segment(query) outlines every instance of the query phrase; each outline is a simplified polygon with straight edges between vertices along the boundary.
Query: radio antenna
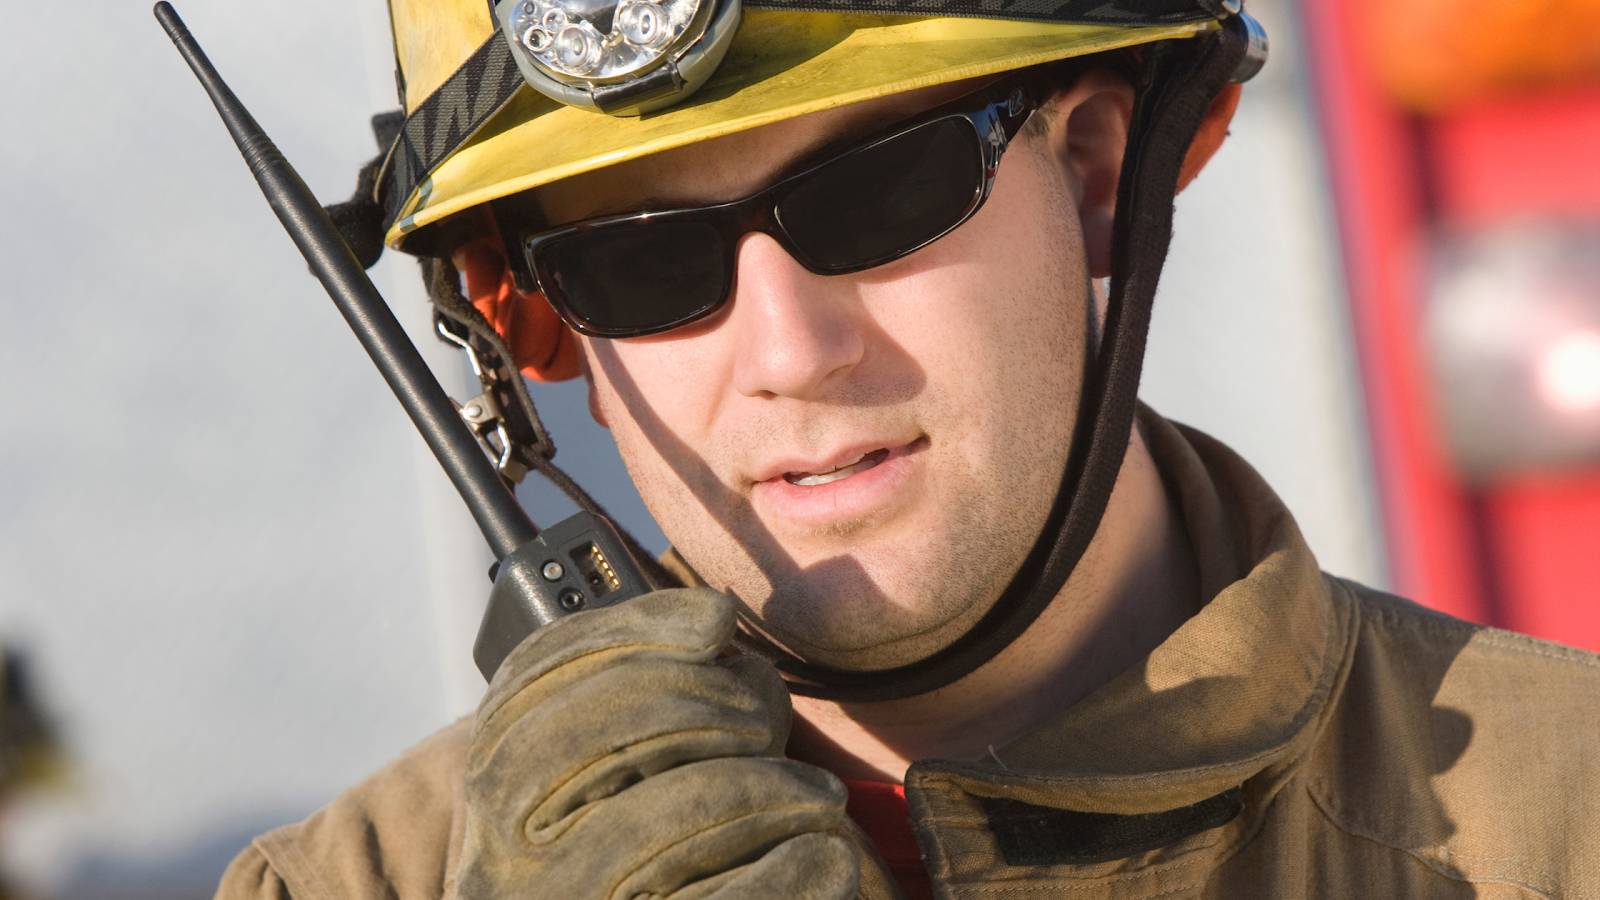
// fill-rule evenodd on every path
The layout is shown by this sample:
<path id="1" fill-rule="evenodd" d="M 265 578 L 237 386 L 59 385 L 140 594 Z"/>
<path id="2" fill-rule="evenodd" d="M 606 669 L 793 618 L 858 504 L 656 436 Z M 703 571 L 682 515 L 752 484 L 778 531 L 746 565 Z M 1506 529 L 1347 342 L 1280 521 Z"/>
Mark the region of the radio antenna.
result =
<path id="1" fill-rule="evenodd" d="M 218 74 L 171 4 L 164 0 L 154 6 L 155 15 L 211 99 L 271 207 L 404 408 L 462 498 L 498 561 L 504 560 L 538 535 L 538 530 L 503 482 L 477 441 L 315 196 Z"/>

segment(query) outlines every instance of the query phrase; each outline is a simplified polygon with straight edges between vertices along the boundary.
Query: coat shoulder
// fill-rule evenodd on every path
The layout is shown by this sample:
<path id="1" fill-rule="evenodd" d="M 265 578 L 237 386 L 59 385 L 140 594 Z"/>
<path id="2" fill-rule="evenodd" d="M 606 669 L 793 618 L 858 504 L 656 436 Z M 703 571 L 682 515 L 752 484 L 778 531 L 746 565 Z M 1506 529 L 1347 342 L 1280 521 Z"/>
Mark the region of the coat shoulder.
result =
<path id="1" fill-rule="evenodd" d="M 1451 878 L 1474 883 L 1496 883 L 1550 896 L 1588 896 L 1600 890 L 1600 655 L 1454 619 L 1403 599 L 1351 583 L 1337 582 L 1334 591 L 1356 606 L 1358 625 L 1347 676 L 1306 773 L 1311 797 L 1332 824 L 1354 837 L 1383 844 Z"/>
<path id="2" fill-rule="evenodd" d="M 1376 634 L 1386 634 L 1414 646 L 1435 645 L 1443 649 L 1450 649 L 1465 636 L 1470 639 L 1469 661 L 1487 663 L 1513 661 L 1530 662 L 1535 658 L 1546 660 L 1554 667 L 1564 669 L 1570 677 L 1589 680 L 1590 684 L 1600 681 L 1600 654 L 1465 621 L 1428 608 L 1409 600 L 1349 581 L 1334 579 L 1359 604 L 1365 625 Z"/>
<path id="3" fill-rule="evenodd" d="M 256 838 L 224 875 L 218 897 L 260 897 L 437 898 L 449 894 L 463 834 L 463 782 L 472 721 L 467 717 L 435 733 L 303 821 Z"/>

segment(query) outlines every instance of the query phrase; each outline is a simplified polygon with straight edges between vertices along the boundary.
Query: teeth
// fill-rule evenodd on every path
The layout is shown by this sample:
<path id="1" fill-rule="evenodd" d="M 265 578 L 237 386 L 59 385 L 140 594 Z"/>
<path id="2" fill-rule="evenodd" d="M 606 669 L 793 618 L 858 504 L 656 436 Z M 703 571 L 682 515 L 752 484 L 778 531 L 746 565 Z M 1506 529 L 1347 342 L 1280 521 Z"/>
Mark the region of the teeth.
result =
<path id="1" fill-rule="evenodd" d="M 843 479 L 855 474 L 853 470 L 839 469 L 827 473 L 796 478 L 792 476 L 786 476 L 790 483 L 800 486 L 819 486 Z"/>
<path id="2" fill-rule="evenodd" d="M 788 473 L 783 476 L 789 483 L 799 486 L 819 486 L 843 479 L 876 466 L 887 456 L 887 450 L 881 449 L 859 456 L 854 460 L 826 472 L 812 474 Z"/>
<path id="3" fill-rule="evenodd" d="M 814 474 L 822 475 L 826 475 L 841 471 L 855 465 L 865 458 L 867 454 L 863 454 L 850 461 L 841 464 L 832 469 L 825 472 Z"/>

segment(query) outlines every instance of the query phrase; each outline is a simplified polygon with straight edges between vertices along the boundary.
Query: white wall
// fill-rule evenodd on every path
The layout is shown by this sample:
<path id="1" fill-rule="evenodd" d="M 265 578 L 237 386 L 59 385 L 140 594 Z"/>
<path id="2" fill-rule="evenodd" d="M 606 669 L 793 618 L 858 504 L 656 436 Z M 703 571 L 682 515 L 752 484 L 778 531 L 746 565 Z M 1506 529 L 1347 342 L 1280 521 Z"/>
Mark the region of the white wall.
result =
<path id="1" fill-rule="evenodd" d="M 7 8 L 8 52 L 0 56 L 0 118 L 8 124 L 0 152 L 6 326 L 0 329 L 0 635 L 29 649 L 43 701 L 59 717 L 74 773 L 67 790 L 12 810 L 1 843 L 7 868 L 67 897 L 208 895 L 222 863 L 256 831 L 298 817 L 449 716 L 435 635 L 429 545 L 415 457 L 418 440 L 266 206 L 200 90 L 143 3 L 76 5 L 26 3 Z M 381 3 L 182 1 L 179 8 L 224 74 L 318 193 L 331 200 L 349 195 L 357 166 L 375 151 L 364 117 L 394 99 Z M 384 279 L 415 281 L 410 263 L 388 263 Z M 436 519 L 459 529 L 466 516 L 447 508 Z M 415 320 L 422 303 L 412 294 L 398 304 Z"/>
<path id="2" fill-rule="evenodd" d="M 1381 587 L 1388 577 L 1371 473 L 1366 428 L 1331 208 L 1303 67 L 1305 59 L 1295 37 L 1292 3 L 1249 2 L 1274 39 L 1270 64 L 1246 89 L 1226 144 L 1194 184 L 1179 197 L 1173 246 L 1156 305 L 1141 395 L 1158 410 L 1222 439 L 1254 465 L 1287 503 L 1325 570 Z"/>

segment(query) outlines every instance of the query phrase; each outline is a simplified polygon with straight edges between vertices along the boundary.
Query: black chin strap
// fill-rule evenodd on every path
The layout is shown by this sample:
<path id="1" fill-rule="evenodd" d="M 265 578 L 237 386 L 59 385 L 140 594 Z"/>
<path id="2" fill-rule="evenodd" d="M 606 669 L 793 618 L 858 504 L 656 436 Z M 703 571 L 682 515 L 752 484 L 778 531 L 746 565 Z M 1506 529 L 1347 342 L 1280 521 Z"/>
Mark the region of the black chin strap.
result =
<path id="1" fill-rule="evenodd" d="M 956 681 L 992 659 L 1019 637 L 1054 599 L 1087 548 L 1103 516 L 1127 449 L 1137 404 L 1137 393 L 1154 296 L 1170 242 L 1174 199 L 1183 160 L 1213 100 L 1237 70 L 1249 43 L 1237 20 L 1229 20 L 1222 30 L 1153 47 L 1144 67 L 1130 124 L 1129 139 L 1118 191 L 1111 260 L 1111 297 L 1100 350 L 1086 374 L 1073 443 L 1060 487 L 1038 542 L 994 607 L 955 643 L 923 661 L 893 669 L 868 672 L 841 671 L 811 664 L 781 648 L 762 634 L 759 621 L 750 620 L 740 642 L 746 649 L 772 659 L 796 694 L 849 702 L 883 701 L 923 694 Z"/>

